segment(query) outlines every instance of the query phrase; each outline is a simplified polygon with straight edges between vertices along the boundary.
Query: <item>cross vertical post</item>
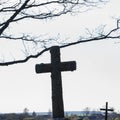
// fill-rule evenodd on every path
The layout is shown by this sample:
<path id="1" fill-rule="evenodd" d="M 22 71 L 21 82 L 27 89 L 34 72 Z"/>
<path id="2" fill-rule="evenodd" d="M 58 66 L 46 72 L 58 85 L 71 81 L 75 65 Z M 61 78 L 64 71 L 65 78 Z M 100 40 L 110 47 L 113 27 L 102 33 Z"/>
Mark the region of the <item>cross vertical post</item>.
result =
<path id="1" fill-rule="evenodd" d="M 108 118 L 108 111 L 115 111 L 112 109 L 108 109 L 108 102 L 106 102 L 106 108 L 103 108 L 99 109 L 105 111 L 105 120 L 109 119 Z"/>
<path id="2" fill-rule="evenodd" d="M 74 61 L 65 62 L 61 62 L 60 55 L 60 50 L 59 46 L 54 46 L 50 48 L 51 60 L 51 64 L 36 64 L 35 69 L 36 69 L 36 73 L 46 73 L 51 72 L 51 76 L 52 90 L 52 111 L 54 120 L 63 120 L 64 118 L 64 105 L 63 101 L 62 82 L 61 72 L 64 71 L 71 71 L 76 70 L 76 62 Z"/>
<path id="3" fill-rule="evenodd" d="M 52 104 L 53 114 L 54 118 L 64 118 L 64 109 L 63 100 L 62 89 L 62 85 L 61 72 L 59 68 L 60 68 L 60 61 L 61 63 L 60 56 L 60 49 L 57 47 L 53 47 L 50 49 L 51 57 L 51 61 L 52 69 L 51 73 L 52 85 Z"/>

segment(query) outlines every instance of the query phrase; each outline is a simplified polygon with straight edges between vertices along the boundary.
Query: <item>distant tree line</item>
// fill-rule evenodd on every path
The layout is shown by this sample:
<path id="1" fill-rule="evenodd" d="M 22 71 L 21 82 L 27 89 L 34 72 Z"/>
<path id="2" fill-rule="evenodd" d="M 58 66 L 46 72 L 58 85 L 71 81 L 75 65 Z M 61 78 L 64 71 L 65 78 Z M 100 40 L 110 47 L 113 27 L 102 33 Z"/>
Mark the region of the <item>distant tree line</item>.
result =
<path id="1" fill-rule="evenodd" d="M 25 111 L 22 113 L 14 113 L 4 114 L 0 114 L 0 120 L 53 120 L 51 116 L 51 114 L 41 115 L 39 115 L 39 114 L 35 112 L 31 113 L 29 113 Z M 89 110 L 89 114 L 73 114 L 70 115 L 66 114 L 65 118 L 66 116 L 65 120 L 104 120 L 104 113 L 96 112 L 92 112 L 92 115 Z M 112 112 L 113 113 L 109 113 L 108 118 L 108 120 L 120 120 L 120 113 Z M 86 113 L 86 111 L 84 112 Z"/>
<path id="2" fill-rule="evenodd" d="M 33 114 L 26 114 L 22 113 L 20 114 L 14 113 L 4 114 L 0 114 L 0 120 L 47 120 L 52 116 L 48 115 L 36 115 L 36 114 L 34 111 Z"/>

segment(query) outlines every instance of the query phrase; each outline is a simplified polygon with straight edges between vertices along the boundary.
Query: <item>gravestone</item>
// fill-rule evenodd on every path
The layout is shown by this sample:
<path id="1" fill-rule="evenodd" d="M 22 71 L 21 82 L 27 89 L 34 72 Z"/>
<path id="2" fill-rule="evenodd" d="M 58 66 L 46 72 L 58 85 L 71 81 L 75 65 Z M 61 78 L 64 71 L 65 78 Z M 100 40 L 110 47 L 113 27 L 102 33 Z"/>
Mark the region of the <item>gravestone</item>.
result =
<path id="1" fill-rule="evenodd" d="M 63 100 L 62 87 L 62 83 L 61 72 L 64 71 L 71 71 L 76 70 L 76 62 L 74 61 L 65 62 L 61 62 L 60 55 L 60 50 L 59 46 L 53 46 L 53 48 L 52 46 L 50 50 L 51 56 L 51 64 L 37 64 L 35 68 L 36 69 L 36 73 L 46 73 L 51 72 L 51 78 L 52 82 L 51 80 L 52 86 L 52 107 L 53 119 L 56 120 L 63 120 L 64 118 L 64 105 Z"/>

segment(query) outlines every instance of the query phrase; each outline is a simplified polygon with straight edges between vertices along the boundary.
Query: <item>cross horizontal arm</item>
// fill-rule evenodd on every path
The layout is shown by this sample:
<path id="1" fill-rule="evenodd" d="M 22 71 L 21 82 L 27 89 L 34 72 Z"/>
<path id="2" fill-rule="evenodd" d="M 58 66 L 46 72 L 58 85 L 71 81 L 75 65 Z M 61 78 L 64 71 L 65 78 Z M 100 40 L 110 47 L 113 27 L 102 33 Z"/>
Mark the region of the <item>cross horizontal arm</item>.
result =
<path id="1" fill-rule="evenodd" d="M 115 111 L 112 109 L 107 109 L 108 112 L 109 111 Z M 106 109 L 102 108 L 99 110 L 104 110 L 105 112 Z"/>
<path id="2" fill-rule="evenodd" d="M 72 61 L 68 62 L 64 62 L 60 63 L 60 65 L 59 70 L 62 71 L 71 71 L 76 70 L 76 62 L 75 61 Z M 41 63 L 43 64 L 36 64 L 35 69 L 37 74 L 38 73 L 47 73 L 52 71 L 52 65 L 50 64 L 45 64 Z"/>

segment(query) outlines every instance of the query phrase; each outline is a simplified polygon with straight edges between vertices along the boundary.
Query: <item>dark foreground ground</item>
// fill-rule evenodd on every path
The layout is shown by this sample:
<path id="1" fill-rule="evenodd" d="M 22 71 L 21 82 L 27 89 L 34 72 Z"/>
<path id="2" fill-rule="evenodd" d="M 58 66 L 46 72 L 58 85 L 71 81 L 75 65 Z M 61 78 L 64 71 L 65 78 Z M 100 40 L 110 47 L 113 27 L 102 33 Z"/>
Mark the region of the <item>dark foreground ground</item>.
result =
<path id="1" fill-rule="evenodd" d="M 4 114 L 0 114 L 0 120 L 52 120 L 52 117 L 50 113 L 45 115 L 41 114 L 39 114 L 34 112 L 32 113 L 14 113 Z M 94 113 L 86 112 L 81 114 L 81 112 L 69 112 L 65 113 L 66 120 L 104 120 L 105 116 L 104 113 L 98 112 L 92 112 Z M 120 115 L 119 113 L 115 113 L 116 112 L 112 113 L 109 113 L 108 116 L 108 120 L 120 120 Z"/>

